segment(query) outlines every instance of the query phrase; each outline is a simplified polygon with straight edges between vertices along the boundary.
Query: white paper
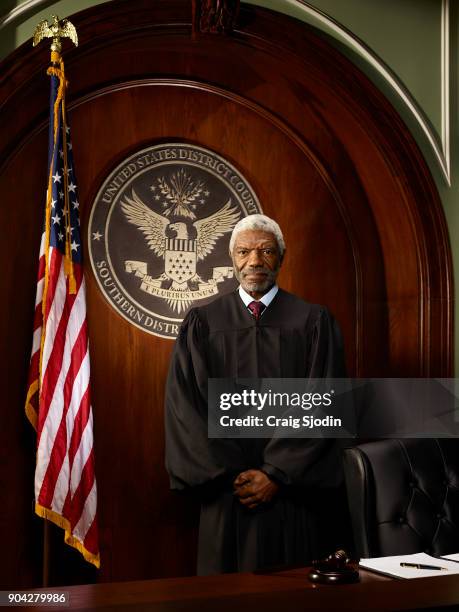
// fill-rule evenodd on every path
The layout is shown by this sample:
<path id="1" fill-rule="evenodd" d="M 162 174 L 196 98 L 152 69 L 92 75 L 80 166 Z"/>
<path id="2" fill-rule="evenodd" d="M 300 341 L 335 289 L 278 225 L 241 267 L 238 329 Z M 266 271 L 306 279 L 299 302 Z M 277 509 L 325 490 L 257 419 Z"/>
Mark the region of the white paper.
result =
<path id="1" fill-rule="evenodd" d="M 417 553 L 409 555 L 403 555 L 373 558 L 361 559 L 359 563 L 360 567 L 388 575 L 406 579 L 459 574 L 459 563 L 431 556 L 424 553 Z M 429 570 L 413 568 L 405 568 L 400 566 L 400 563 L 415 563 L 440 567 L 447 568 L 447 571 L 439 570 Z M 459 554 L 444 556 L 453 559 L 459 560 Z"/>

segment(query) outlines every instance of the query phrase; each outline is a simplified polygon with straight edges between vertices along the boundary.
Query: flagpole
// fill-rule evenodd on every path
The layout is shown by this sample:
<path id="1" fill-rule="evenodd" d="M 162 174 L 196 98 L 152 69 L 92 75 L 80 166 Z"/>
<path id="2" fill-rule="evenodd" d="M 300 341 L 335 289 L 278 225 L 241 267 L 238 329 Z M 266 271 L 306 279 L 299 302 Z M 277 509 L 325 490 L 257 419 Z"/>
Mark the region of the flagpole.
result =
<path id="1" fill-rule="evenodd" d="M 44 587 L 50 586 L 50 524 L 48 520 L 44 520 L 43 545 L 43 562 L 42 585 Z"/>

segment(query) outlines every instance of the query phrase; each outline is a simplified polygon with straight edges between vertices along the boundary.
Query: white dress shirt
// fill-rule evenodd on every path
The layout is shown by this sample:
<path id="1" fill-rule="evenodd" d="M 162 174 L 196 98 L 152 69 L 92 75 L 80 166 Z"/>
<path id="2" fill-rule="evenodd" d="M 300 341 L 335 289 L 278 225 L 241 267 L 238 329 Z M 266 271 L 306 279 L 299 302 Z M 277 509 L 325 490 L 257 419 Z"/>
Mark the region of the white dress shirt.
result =
<path id="1" fill-rule="evenodd" d="M 258 300 L 256 300 L 240 286 L 238 290 L 239 291 L 239 295 L 241 299 L 247 308 L 249 304 L 253 301 L 261 301 L 265 306 L 265 308 L 261 314 L 262 317 L 266 309 L 270 304 L 279 290 L 278 284 L 274 284 L 272 288 Z"/>

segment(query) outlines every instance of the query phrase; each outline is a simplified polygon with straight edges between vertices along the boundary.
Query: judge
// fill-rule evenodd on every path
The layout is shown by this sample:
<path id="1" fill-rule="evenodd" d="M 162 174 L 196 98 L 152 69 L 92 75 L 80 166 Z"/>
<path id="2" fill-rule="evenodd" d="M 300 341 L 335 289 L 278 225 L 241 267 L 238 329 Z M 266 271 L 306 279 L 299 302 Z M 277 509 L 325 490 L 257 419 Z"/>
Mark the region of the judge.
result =
<path id="1" fill-rule="evenodd" d="M 333 518 L 328 526 L 321 524 L 321 517 L 325 516 L 326 500 L 333 499 L 342 479 L 339 451 L 334 440 L 286 438 L 260 439 L 209 439 L 207 432 L 207 378 L 339 378 L 345 375 L 341 335 L 337 325 L 325 307 L 308 303 L 278 287 L 276 281 L 285 253 L 285 243 L 278 224 L 266 216 L 257 214 L 244 217 L 234 228 L 230 242 L 230 249 L 235 275 L 241 286 L 235 292 L 225 295 L 204 306 L 191 309 L 184 320 L 172 356 L 166 390 L 166 464 L 173 490 L 193 490 L 200 494 L 201 506 L 198 553 L 198 574 L 204 575 L 227 572 L 246 571 L 288 564 L 307 564 L 319 554 L 327 552 L 324 543 Z"/>

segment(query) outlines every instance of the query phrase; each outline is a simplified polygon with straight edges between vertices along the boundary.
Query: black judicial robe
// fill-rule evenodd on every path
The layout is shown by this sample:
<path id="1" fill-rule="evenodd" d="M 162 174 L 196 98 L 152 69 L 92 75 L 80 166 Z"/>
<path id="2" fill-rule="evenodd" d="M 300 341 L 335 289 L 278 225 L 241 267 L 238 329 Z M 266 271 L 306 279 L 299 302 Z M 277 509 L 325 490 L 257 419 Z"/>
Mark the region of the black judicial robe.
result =
<path id="1" fill-rule="evenodd" d="M 342 479 L 339 447 L 334 440 L 282 438 L 270 439 L 209 439 L 207 433 L 207 378 L 344 377 L 345 373 L 341 335 L 335 321 L 324 307 L 308 303 L 280 289 L 257 323 L 236 292 L 219 298 L 205 306 L 191 309 L 184 320 L 172 356 L 166 389 L 166 463 L 172 489 L 199 491 L 201 502 L 198 559 L 198 574 L 203 575 L 227 572 L 246 571 L 282 564 L 307 564 L 321 552 L 320 545 L 328 527 L 319 523 L 325 511 L 324 499 L 337 503 L 337 494 Z M 232 482 L 239 473 L 248 469 L 262 469 L 281 485 L 279 493 L 270 504 L 251 510 L 244 508 L 233 494 Z"/>

